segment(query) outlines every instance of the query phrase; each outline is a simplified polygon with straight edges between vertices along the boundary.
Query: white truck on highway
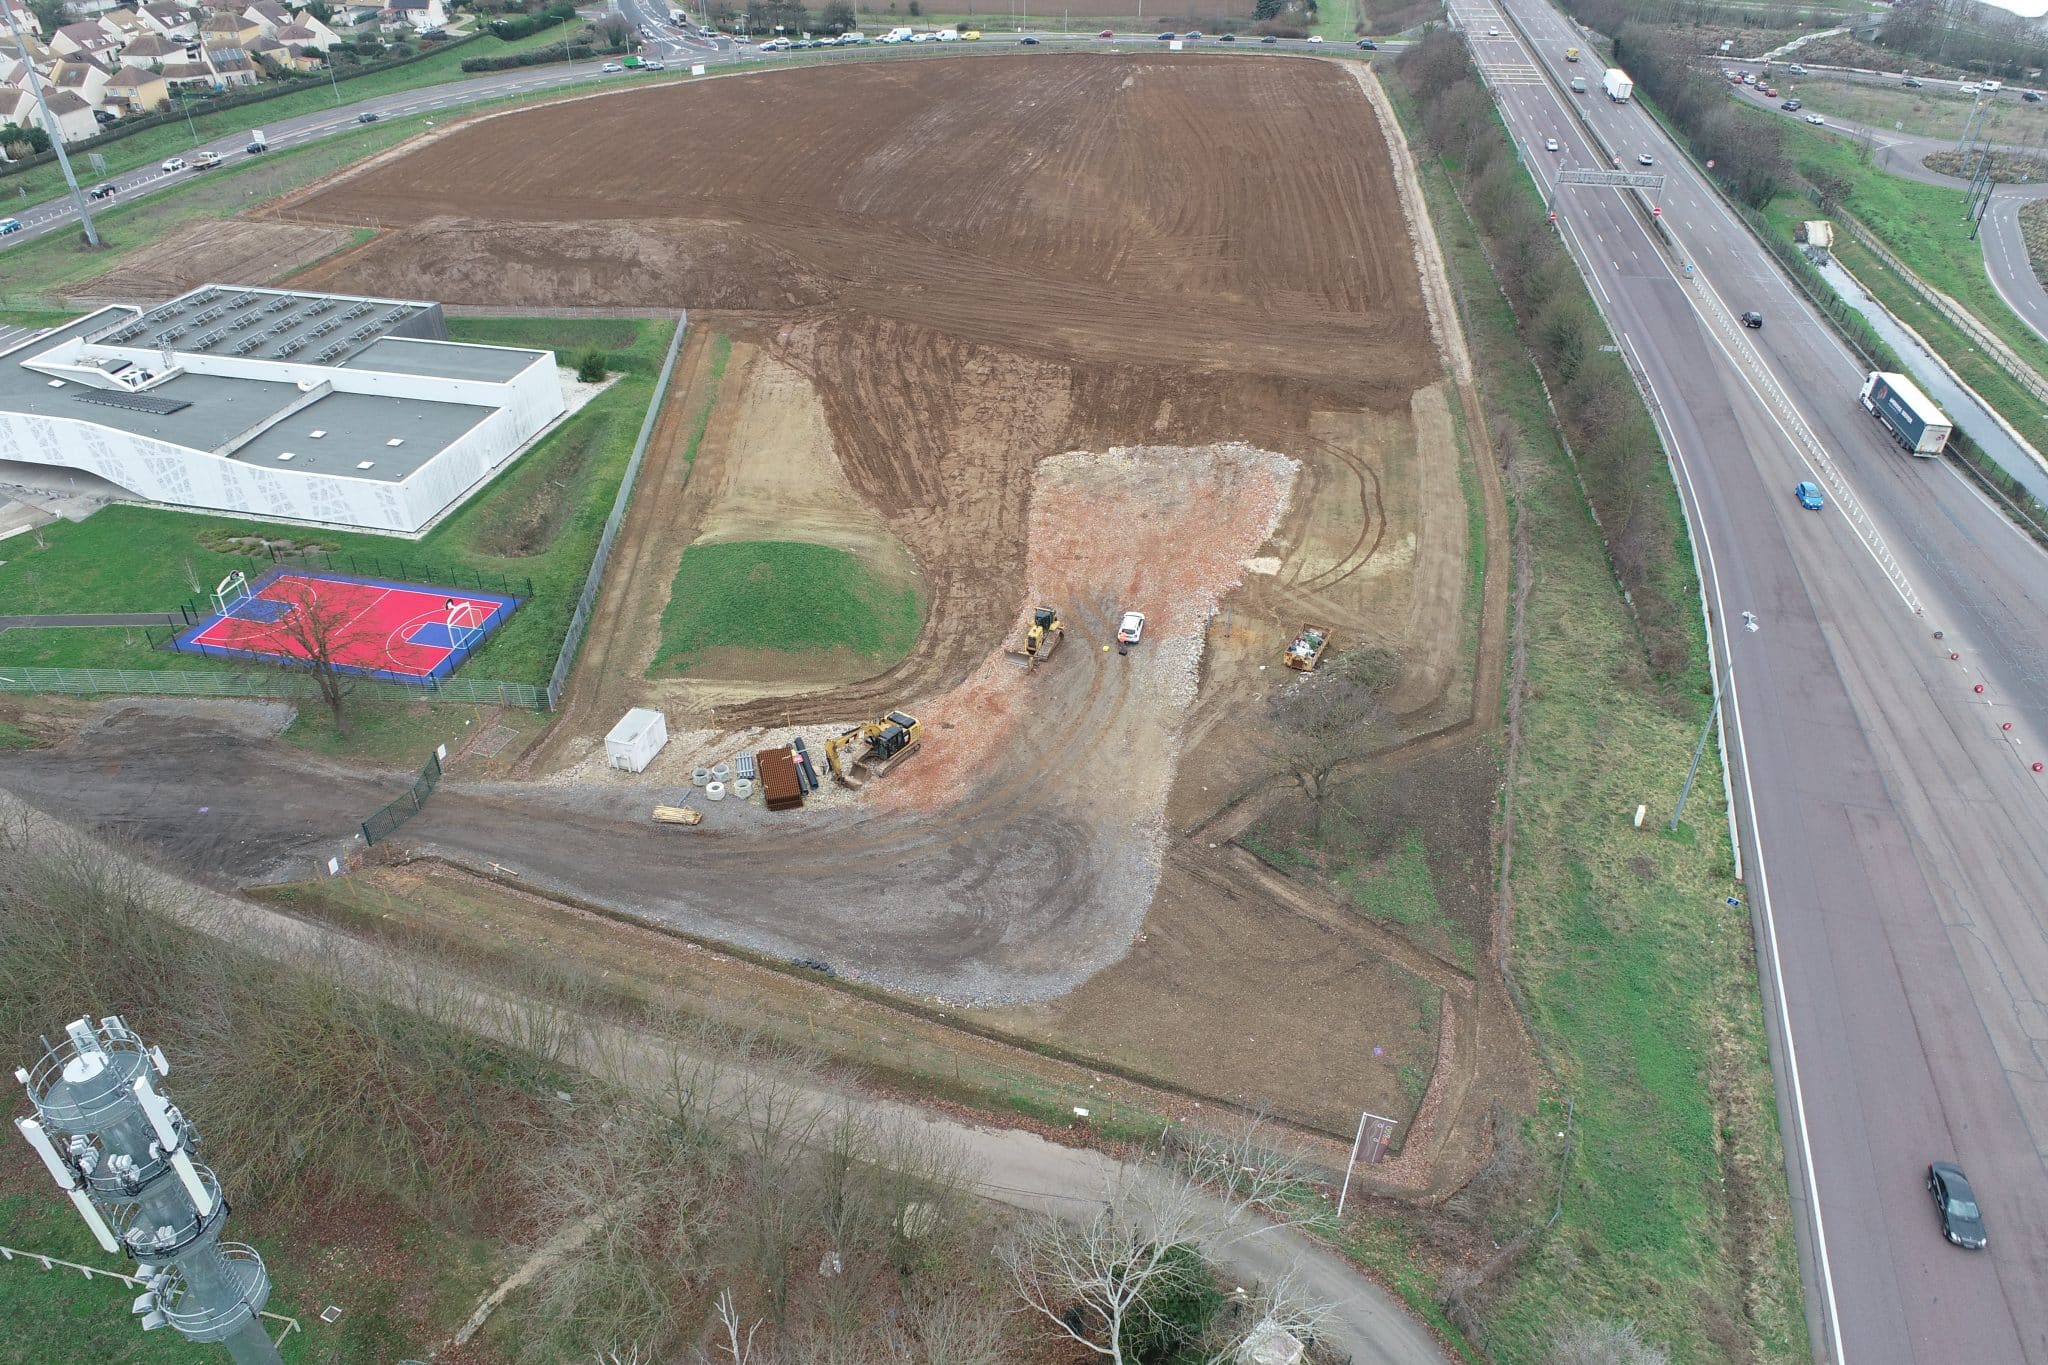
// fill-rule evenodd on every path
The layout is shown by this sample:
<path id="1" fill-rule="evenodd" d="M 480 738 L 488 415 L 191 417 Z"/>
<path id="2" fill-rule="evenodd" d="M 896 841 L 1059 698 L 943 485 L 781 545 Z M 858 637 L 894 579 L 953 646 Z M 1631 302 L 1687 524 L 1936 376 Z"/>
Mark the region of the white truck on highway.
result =
<path id="1" fill-rule="evenodd" d="M 1609 68 L 1604 71 L 1602 82 L 1603 91 L 1612 102 L 1621 103 L 1628 102 L 1632 94 L 1633 84 L 1626 72 L 1619 68 Z"/>
<path id="2" fill-rule="evenodd" d="M 1883 424 L 1894 438 L 1912 455 L 1934 458 L 1941 453 L 1953 428 L 1951 422 L 1907 376 L 1894 373 L 1872 372 L 1867 377 L 1860 394 L 1861 405 Z"/>

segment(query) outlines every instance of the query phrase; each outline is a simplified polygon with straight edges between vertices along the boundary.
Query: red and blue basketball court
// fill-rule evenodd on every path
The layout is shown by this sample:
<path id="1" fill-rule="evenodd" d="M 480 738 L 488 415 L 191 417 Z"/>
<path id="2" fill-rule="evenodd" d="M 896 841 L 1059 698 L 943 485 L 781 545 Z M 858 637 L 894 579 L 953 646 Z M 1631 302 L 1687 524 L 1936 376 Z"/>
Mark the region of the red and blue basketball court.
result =
<path id="1" fill-rule="evenodd" d="M 279 566 L 251 583 L 234 574 L 215 593 L 216 612 L 171 642 L 181 652 L 259 660 L 290 667 L 324 654 L 338 671 L 394 682 L 428 685 L 448 677 L 506 621 L 521 599 L 483 591 L 411 584 L 305 568 Z"/>

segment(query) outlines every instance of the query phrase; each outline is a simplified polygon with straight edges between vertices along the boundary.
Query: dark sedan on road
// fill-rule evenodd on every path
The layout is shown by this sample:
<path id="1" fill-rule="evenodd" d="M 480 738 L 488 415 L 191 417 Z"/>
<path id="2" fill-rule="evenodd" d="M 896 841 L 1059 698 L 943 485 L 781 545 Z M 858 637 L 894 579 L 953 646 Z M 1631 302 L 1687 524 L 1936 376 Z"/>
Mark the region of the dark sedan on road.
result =
<path id="1" fill-rule="evenodd" d="M 371 111 L 367 111 L 357 115 L 356 120 L 359 124 L 369 124 L 379 121 L 381 116 L 377 112 Z"/>
<path id="2" fill-rule="evenodd" d="M 1930 1164 L 1925 1183 L 1934 1201 L 1944 1236 L 1955 1245 L 1972 1250 L 1984 1249 L 1988 1240 L 1982 1214 L 1969 1181 L 1963 1171 L 1953 1163 L 1936 1161 Z"/>
<path id="3" fill-rule="evenodd" d="M 89 198 L 95 200 L 104 200 L 112 197 L 118 193 L 118 187 L 110 182 L 104 182 L 92 188 L 88 193 Z"/>

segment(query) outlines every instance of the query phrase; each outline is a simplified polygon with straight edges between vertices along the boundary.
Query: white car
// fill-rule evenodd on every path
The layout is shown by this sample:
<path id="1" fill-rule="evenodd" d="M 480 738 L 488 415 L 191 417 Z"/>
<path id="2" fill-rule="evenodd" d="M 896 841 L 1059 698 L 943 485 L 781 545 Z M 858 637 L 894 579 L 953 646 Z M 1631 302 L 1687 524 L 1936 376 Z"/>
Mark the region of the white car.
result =
<path id="1" fill-rule="evenodd" d="M 1545 142 L 1545 150 L 1554 153 L 1559 151 L 1560 147 L 1558 141 L 1554 138 L 1548 138 Z"/>
<path id="2" fill-rule="evenodd" d="M 1127 611 L 1122 615 L 1117 634 L 1117 639 L 1120 644 L 1134 644 L 1139 642 L 1142 636 L 1145 620 L 1144 613 L 1135 611 Z"/>
<path id="3" fill-rule="evenodd" d="M 622 63 L 615 62 L 606 62 L 601 67 L 602 73 L 622 73 L 625 69 Z"/>
<path id="4" fill-rule="evenodd" d="M 665 63 L 657 59 L 648 59 L 642 61 L 640 69 L 644 71 L 666 71 Z"/>
<path id="5" fill-rule="evenodd" d="M 1825 121 L 1824 117 L 1817 114 L 1809 114 L 1805 116 L 1805 121 L 1812 125 L 1825 126 Z"/>
<path id="6" fill-rule="evenodd" d="M 1487 37 L 1500 37 L 1500 32 L 1497 27 L 1490 26 L 1487 31 Z"/>
<path id="7" fill-rule="evenodd" d="M 161 163 L 161 170 L 166 174 L 184 170 L 188 164 L 183 157 L 172 157 Z"/>
<path id="8" fill-rule="evenodd" d="M 1654 165 L 1654 159 L 1650 154 L 1644 153 L 1638 155 L 1637 161 L 1641 165 L 1646 167 Z"/>
<path id="9" fill-rule="evenodd" d="M 1312 44 L 1321 44 L 1324 40 L 1320 35 L 1310 35 L 1306 41 Z"/>

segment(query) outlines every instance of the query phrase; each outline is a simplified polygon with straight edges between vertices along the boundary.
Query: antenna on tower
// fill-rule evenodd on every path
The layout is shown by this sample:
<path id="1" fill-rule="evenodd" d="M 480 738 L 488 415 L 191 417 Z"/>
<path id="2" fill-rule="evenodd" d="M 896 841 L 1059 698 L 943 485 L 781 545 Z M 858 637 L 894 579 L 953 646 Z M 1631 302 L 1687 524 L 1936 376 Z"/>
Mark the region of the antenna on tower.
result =
<path id="1" fill-rule="evenodd" d="M 132 1303 L 145 1331 L 168 1325 L 193 1342 L 223 1344 L 238 1365 L 277 1365 L 280 1359 L 259 1318 L 271 1288 L 261 1257 L 250 1247 L 219 1240 L 228 1210 L 213 1172 L 192 1159 L 200 1138 L 182 1112 L 155 1088 L 150 1075 L 167 1076 L 169 1066 L 160 1049 L 147 1046 L 119 1016 L 107 1016 L 95 1027 L 88 1017 L 73 1021 L 34 1067 L 15 1070 L 35 1107 L 36 1116 L 15 1122 L 105 1251 L 134 1257 L 145 1289 Z"/>

